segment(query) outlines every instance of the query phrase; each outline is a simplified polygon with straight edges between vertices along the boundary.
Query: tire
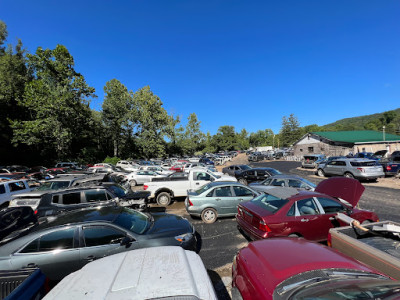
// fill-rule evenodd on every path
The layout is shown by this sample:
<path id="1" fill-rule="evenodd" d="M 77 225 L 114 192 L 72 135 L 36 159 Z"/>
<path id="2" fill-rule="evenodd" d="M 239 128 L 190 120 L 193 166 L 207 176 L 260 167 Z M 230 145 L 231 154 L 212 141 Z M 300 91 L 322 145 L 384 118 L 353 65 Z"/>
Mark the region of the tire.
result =
<path id="1" fill-rule="evenodd" d="M 137 185 L 137 182 L 134 180 L 130 180 L 132 181 L 129 181 L 130 186 L 133 187 Z"/>
<path id="2" fill-rule="evenodd" d="M 171 202 L 171 195 L 167 192 L 163 192 L 159 194 L 158 195 L 156 199 L 158 205 L 160 206 L 167 207 Z"/>
<path id="3" fill-rule="evenodd" d="M 354 175 L 352 173 L 348 172 L 347 171 L 344 175 L 344 177 L 350 178 L 354 178 Z"/>
<path id="4" fill-rule="evenodd" d="M 214 223 L 217 220 L 218 216 L 217 212 L 215 209 L 211 208 L 207 208 L 203 210 L 201 214 L 201 218 L 205 223 L 210 224 Z"/>
<path id="5" fill-rule="evenodd" d="M 242 184 L 247 185 L 247 180 L 243 178 L 241 178 L 237 181 Z"/>
<path id="6" fill-rule="evenodd" d="M 322 169 L 318 169 L 317 171 L 317 175 L 321 177 L 325 177 L 325 174 L 323 170 Z"/>

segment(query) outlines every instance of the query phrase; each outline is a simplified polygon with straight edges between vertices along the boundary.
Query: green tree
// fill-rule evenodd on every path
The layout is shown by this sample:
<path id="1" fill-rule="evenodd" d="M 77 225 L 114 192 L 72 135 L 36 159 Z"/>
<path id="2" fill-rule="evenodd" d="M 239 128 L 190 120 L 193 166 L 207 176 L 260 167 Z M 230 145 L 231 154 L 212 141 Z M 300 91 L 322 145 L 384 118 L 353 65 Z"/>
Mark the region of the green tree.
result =
<path id="1" fill-rule="evenodd" d="M 111 137 L 113 145 L 113 153 L 114 157 L 118 157 L 120 155 L 119 150 L 126 142 L 129 136 L 132 132 L 132 127 L 136 122 L 137 115 L 133 113 L 133 100 L 131 95 L 126 87 L 121 82 L 116 79 L 112 79 L 106 83 L 104 89 L 105 95 L 102 107 L 102 112 L 103 120 Z"/>
<path id="2" fill-rule="evenodd" d="M 217 133 L 213 138 L 213 145 L 217 150 L 218 151 L 222 150 L 227 151 L 232 150 L 237 146 L 237 142 L 236 137 L 234 126 L 230 126 L 226 125 L 224 126 L 220 126 Z"/>
<path id="3" fill-rule="evenodd" d="M 52 155 L 55 151 L 57 159 L 64 159 L 75 155 L 71 152 L 73 143 L 81 138 L 82 128 L 87 128 L 91 115 L 88 97 L 94 96 L 94 88 L 88 86 L 83 76 L 75 71 L 73 57 L 64 46 L 58 45 L 54 50 L 38 48 L 34 55 L 27 55 L 29 67 L 34 72 L 34 79 L 26 84 L 23 98 L 18 101 L 20 106 L 29 111 L 30 118 L 25 120 L 17 120 L 12 122 L 14 133 L 13 141 L 18 144 L 33 145 L 45 155 Z"/>
<path id="4" fill-rule="evenodd" d="M 205 137 L 203 132 L 201 132 L 200 127 L 201 122 L 197 119 L 197 115 L 193 112 L 188 118 L 188 122 L 185 128 L 183 143 L 182 147 L 185 153 L 191 155 L 193 155 L 196 151 L 200 149 L 200 145 L 202 144 Z"/>
<path id="5" fill-rule="evenodd" d="M 0 21 L 0 55 L 3 55 L 5 51 L 5 47 L 2 45 L 4 44 L 6 40 L 8 35 L 7 28 L 6 24 L 1 20 Z"/>
<path id="6" fill-rule="evenodd" d="M 282 126 L 280 131 L 279 138 L 281 145 L 285 147 L 290 146 L 298 140 L 302 135 L 300 125 L 297 119 L 298 118 L 293 115 L 295 114 L 289 114 L 291 115 L 287 118 L 285 115 L 282 119 Z"/>
<path id="7" fill-rule="evenodd" d="M 243 128 L 240 133 L 237 133 L 237 138 L 236 136 L 237 144 L 238 148 L 241 150 L 245 150 L 249 148 L 250 147 L 249 138 L 249 134 L 246 129 Z"/>
<path id="8" fill-rule="evenodd" d="M 138 116 L 138 121 L 137 126 L 134 127 L 138 138 L 137 139 L 139 149 L 143 157 L 149 158 L 152 157 L 161 157 L 165 155 L 166 143 L 164 137 L 168 135 L 168 131 L 170 119 L 166 111 L 163 107 L 163 103 L 158 96 L 154 95 L 149 86 L 145 86 L 134 93 L 133 97 L 134 107 L 134 114 Z"/>

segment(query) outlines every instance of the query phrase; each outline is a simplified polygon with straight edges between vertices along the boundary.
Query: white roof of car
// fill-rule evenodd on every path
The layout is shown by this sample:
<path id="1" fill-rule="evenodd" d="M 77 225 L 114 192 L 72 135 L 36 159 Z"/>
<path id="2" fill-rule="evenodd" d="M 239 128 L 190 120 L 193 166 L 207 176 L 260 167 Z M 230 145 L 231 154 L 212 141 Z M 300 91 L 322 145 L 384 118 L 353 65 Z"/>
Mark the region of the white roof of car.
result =
<path id="1" fill-rule="evenodd" d="M 55 299 L 59 300 L 70 299 L 148 299 L 181 296 L 194 296 L 200 299 L 217 299 L 216 295 L 201 258 L 195 252 L 189 251 L 177 246 L 163 246 L 134 250 L 106 257 L 87 264 L 82 269 L 67 276 L 43 299 Z"/>

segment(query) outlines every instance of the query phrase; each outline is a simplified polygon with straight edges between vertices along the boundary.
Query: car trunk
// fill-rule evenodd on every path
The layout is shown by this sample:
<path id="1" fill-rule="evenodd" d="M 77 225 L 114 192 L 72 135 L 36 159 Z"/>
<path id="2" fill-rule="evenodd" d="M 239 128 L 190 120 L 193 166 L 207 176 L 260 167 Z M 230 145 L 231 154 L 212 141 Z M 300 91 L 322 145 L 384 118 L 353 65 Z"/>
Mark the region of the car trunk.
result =
<path id="1" fill-rule="evenodd" d="M 242 205 L 239 206 L 238 209 L 242 219 L 243 220 L 247 223 L 258 229 L 262 229 L 260 227 L 260 222 L 263 221 L 263 217 L 273 215 L 273 213 L 265 210 L 257 206 L 252 204 L 251 202 L 246 202 L 246 207 Z"/>

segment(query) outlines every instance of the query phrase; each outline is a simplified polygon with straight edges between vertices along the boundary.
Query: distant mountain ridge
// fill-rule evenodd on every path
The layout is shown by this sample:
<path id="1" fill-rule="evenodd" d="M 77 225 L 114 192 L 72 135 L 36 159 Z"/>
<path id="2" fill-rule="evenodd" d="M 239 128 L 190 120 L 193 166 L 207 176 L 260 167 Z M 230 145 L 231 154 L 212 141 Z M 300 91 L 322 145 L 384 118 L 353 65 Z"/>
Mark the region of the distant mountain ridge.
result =
<path id="1" fill-rule="evenodd" d="M 381 119 L 385 117 L 385 113 L 392 112 L 397 116 L 392 120 L 396 123 L 398 123 L 400 116 L 400 107 L 398 109 L 367 115 L 357 117 L 349 118 L 342 119 L 322 126 L 320 128 L 325 131 L 342 130 L 359 130 L 374 129 L 372 128 L 366 128 L 365 126 L 372 123 L 378 124 Z"/>

